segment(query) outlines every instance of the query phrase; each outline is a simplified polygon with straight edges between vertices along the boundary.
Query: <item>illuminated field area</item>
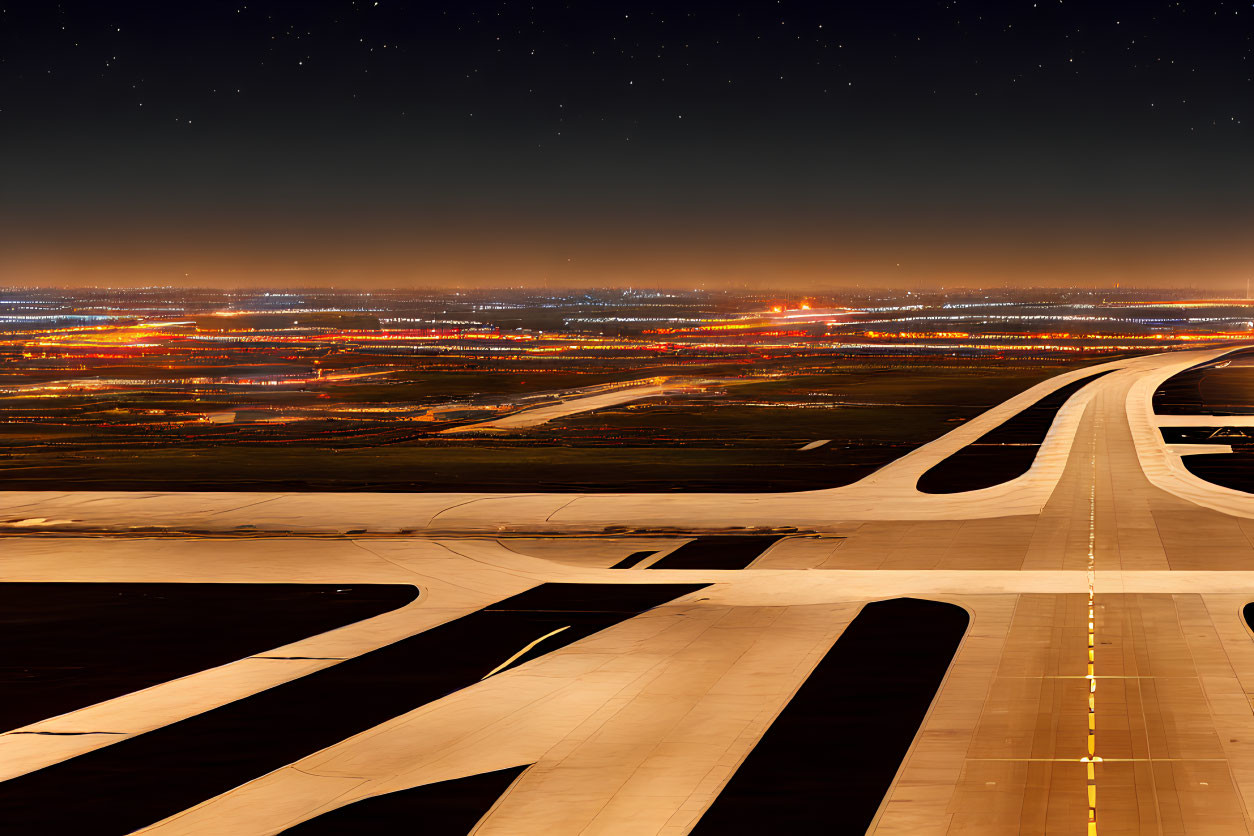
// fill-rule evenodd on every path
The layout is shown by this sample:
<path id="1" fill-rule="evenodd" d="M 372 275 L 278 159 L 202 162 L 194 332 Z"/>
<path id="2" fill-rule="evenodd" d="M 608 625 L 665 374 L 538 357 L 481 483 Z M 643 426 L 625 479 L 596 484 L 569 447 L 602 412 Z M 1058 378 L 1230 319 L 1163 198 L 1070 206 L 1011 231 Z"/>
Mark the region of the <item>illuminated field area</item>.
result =
<path id="1" fill-rule="evenodd" d="M 64 293 L 11 291 L 1 300 L 0 473 L 12 489 L 335 490 L 380 491 L 787 491 L 847 485 L 1029 386 L 1068 369 L 1155 349 L 1227 343 L 1245 334 L 1249 312 L 1242 301 L 1108 299 L 1095 292 L 789 300 L 749 295 L 634 291 L 546 294 L 504 291 L 475 293 L 251 294 L 157 290 Z"/>
<path id="2" fill-rule="evenodd" d="M 290 422 L 226 424 L 170 422 L 163 425 L 124 419 L 105 423 L 68 422 L 51 426 L 8 423 L 0 427 L 6 450 L 2 472 L 13 489 L 50 489 L 55 485 L 102 489 L 415 490 L 503 489 L 554 490 L 781 490 L 828 487 L 853 481 L 1062 368 L 1053 362 L 1002 372 L 980 364 L 949 370 L 940 386 L 933 363 L 920 362 L 917 367 L 831 366 L 820 371 L 698 396 L 666 397 L 584 414 L 512 434 L 439 435 L 419 423 L 397 425 L 384 418 L 317 418 Z M 502 374 L 466 372 L 463 377 L 489 385 Z M 350 386 L 324 393 L 335 399 L 361 395 Z M 822 439 L 829 442 L 809 451 L 798 449 Z"/>

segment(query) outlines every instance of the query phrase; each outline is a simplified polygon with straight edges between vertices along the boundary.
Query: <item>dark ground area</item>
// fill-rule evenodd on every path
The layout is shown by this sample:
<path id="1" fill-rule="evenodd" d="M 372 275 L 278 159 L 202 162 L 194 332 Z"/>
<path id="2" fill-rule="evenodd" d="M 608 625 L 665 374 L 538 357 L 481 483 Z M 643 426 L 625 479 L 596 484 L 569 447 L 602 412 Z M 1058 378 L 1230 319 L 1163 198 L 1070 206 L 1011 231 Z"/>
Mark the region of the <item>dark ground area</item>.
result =
<path id="1" fill-rule="evenodd" d="M 1154 408 L 1159 415 L 1254 415 L 1254 349 L 1232 352 L 1217 361 L 1187 370 L 1169 379 L 1154 394 Z M 1185 467 L 1195 476 L 1221 486 L 1254 494 L 1254 427 L 1162 427 L 1163 440 L 1171 444 L 1199 443 L 1231 445 L 1232 453 L 1208 453 L 1182 457 Z"/>
<path id="2" fill-rule="evenodd" d="M 1154 412 L 1166 415 L 1195 415 L 1199 414 L 1238 415 L 1254 414 L 1254 348 L 1229 353 L 1217 361 L 1201 365 L 1175 375 L 1158 388 L 1153 397 Z"/>
<path id="3" fill-rule="evenodd" d="M 0 730 L 8 730 L 271 649 L 400 607 L 417 598 L 418 589 L 408 585 L 354 585 L 213 583 L 10 583 L 0 583 Z"/>
<path id="4" fill-rule="evenodd" d="M 868 829 L 931 703 L 969 624 L 967 612 L 952 604 L 904 598 L 866 604 L 768 729 L 691 832 L 696 836 L 775 833 L 863 834 Z"/>
<path id="5" fill-rule="evenodd" d="M 422 836 L 465 836 L 529 766 L 522 765 L 509 768 L 378 795 L 340 807 L 282 831 L 283 836 L 390 836 L 412 830 L 415 822 L 419 823 Z"/>
<path id="6" fill-rule="evenodd" d="M 683 545 L 651 565 L 649 569 L 745 569 L 783 536 L 707 536 L 697 538 Z"/>
<path id="7" fill-rule="evenodd" d="M 1185 467 L 1195 476 L 1221 486 L 1254 494 L 1254 439 L 1250 439 L 1249 443 L 1232 445 L 1233 453 L 1221 453 L 1186 456 L 1183 460 Z M 1230 439 L 1216 439 L 1213 443 L 1228 443 Z"/>
<path id="8" fill-rule="evenodd" d="M 441 697 L 478 682 L 530 640 L 548 637 L 502 670 L 516 667 L 705 586 L 701 584 L 578 584 L 546 583 L 429 630 L 225 705 L 0 783 L 0 819 L 9 833 L 106 835 L 130 833 Z"/>
<path id="9" fill-rule="evenodd" d="M 988 488 L 1022 475 L 1029 470 L 1058 412 L 1071 397 L 1087 384 L 1110 372 L 1100 372 L 1072 382 L 1050 393 L 925 472 L 918 481 L 918 489 L 924 493 L 945 494 Z"/>
<path id="10" fill-rule="evenodd" d="M 723 395 L 657 399 L 578 415 L 510 436 L 439 437 L 420 424 L 385 416 L 367 420 L 299 421 L 295 423 L 173 426 L 136 422 L 134 415 L 0 423 L 0 476 L 10 490 L 437 491 L 514 491 L 649 492 L 672 491 L 792 491 L 848 485 L 1035 383 L 1073 367 L 1115 359 L 1109 356 L 1078 361 L 1011 361 L 995 358 L 902 358 L 834 361 L 810 359 L 775 363 L 753 371 L 779 375 L 725 388 Z M 577 381 L 562 369 L 546 384 L 542 370 L 460 369 L 448 379 L 457 391 L 490 391 L 517 377 L 544 390 Z M 371 383 L 328 388 L 336 403 L 382 397 Z M 708 365 L 683 369 L 685 374 L 744 374 L 745 366 Z M 812 451 L 798 449 L 822 438 L 831 441 Z M 58 408 L 73 407 L 59 397 Z"/>

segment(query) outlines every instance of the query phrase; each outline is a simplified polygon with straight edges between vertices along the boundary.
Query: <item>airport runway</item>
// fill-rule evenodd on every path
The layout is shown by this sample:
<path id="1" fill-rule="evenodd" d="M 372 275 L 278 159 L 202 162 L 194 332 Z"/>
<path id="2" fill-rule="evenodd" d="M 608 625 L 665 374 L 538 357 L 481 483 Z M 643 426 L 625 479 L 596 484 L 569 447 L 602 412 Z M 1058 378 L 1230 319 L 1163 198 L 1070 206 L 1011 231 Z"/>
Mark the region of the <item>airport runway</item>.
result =
<path id="1" fill-rule="evenodd" d="M 202 606 L 228 584 L 244 584 L 266 612 L 265 584 L 327 584 L 342 625 L 271 647 L 249 646 L 246 629 L 218 638 L 179 634 L 191 669 L 141 664 L 82 693 L 119 693 L 0 734 L 0 818 L 26 832 L 203 834 L 402 833 L 424 821 L 433 834 L 655 834 L 804 832 L 903 834 L 1230 834 L 1254 832 L 1254 637 L 1241 612 L 1254 598 L 1254 496 L 1198 480 L 1162 440 L 1149 398 L 1163 381 L 1224 351 L 1154 355 L 1071 372 L 1041 384 L 851 486 L 789 495 L 143 494 L 5 492 L 0 494 L 1 578 L 26 584 L 20 598 L 36 633 L 67 619 L 44 584 L 91 581 L 130 601 L 141 583 L 183 584 Z M 920 493 L 919 477 L 1060 388 L 1101 371 L 1058 407 L 1026 472 L 992 488 L 954 493 Z M 106 674 L 74 660 L 9 681 L 6 690 Z M 133 604 L 159 625 L 197 611 L 174 590 Z M 105 637 L 118 618 L 106 595 L 77 609 Z M 281 600 L 293 613 L 325 602 L 298 596 Z M 195 670 L 229 643 L 233 661 Z"/>

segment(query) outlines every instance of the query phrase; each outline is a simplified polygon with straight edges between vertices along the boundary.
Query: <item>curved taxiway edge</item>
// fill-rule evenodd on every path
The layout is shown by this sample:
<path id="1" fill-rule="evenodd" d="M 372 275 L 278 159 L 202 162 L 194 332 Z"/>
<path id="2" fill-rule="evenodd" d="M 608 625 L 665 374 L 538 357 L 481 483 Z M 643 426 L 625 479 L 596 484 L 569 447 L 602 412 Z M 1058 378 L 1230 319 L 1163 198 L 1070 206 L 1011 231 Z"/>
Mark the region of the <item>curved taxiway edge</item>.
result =
<path id="1" fill-rule="evenodd" d="M 1139 377 L 1128 403 L 1140 399 L 1129 415 L 1140 450 L 1150 450 L 1147 468 L 1157 468 L 1151 479 L 1165 479 L 1171 471 L 1149 417 L 1150 396 L 1158 382 L 1187 367 L 1215 358 L 1232 349 L 1163 353 L 1077 369 L 1044 381 L 855 483 L 838 488 L 792 493 L 736 494 L 508 494 L 458 493 L 441 494 L 148 492 L 0 492 L 0 530 L 6 533 L 100 531 L 135 533 L 192 532 L 406 535 L 418 533 L 538 531 L 599 533 L 613 527 L 701 530 L 788 526 L 821 530 L 846 521 L 975 519 L 1039 513 L 1052 494 L 1071 455 L 1072 443 L 1088 406 L 1105 388 L 1126 386 L 1129 374 Z M 916 489 L 919 475 L 1051 392 L 1076 380 L 1106 369 L 1114 372 L 1084 387 L 1060 409 L 1028 473 L 987 489 L 944 495 L 923 494 Z M 1192 480 L 1194 492 L 1213 499 L 1225 490 L 1202 482 L 1180 468 L 1179 481 Z"/>
<path id="2" fill-rule="evenodd" d="M 1165 364 L 1138 378 L 1129 389 L 1126 401 L 1127 421 L 1133 437 L 1140 466 L 1146 477 L 1154 486 L 1187 501 L 1231 516 L 1254 518 L 1254 495 L 1221 486 L 1197 477 L 1186 468 L 1180 455 L 1172 450 L 1162 437 L 1152 401 L 1155 390 L 1170 378 L 1196 365 L 1216 359 L 1237 348 L 1204 352 L 1190 352 L 1179 355 L 1174 363 Z"/>

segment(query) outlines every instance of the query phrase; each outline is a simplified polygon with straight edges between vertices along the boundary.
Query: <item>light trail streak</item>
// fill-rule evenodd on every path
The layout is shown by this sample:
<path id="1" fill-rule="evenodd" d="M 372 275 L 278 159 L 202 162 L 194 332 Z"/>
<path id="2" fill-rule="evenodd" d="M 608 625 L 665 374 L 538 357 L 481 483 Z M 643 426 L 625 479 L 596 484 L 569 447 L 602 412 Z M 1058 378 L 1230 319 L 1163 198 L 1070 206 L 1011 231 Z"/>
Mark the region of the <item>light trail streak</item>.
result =
<path id="1" fill-rule="evenodd" d="M 495 668 L 481 678 L 481 681 L 485 680 L 506 668 L 515 661 L 543 641 L 568 629 L 570 625 L 566 625 L 550 632 L 534 640 L 526 645 Z"/>

